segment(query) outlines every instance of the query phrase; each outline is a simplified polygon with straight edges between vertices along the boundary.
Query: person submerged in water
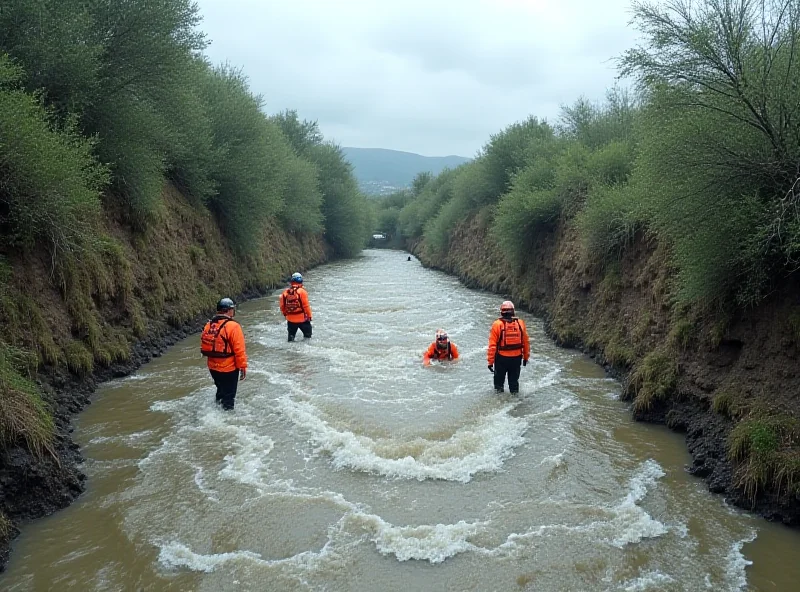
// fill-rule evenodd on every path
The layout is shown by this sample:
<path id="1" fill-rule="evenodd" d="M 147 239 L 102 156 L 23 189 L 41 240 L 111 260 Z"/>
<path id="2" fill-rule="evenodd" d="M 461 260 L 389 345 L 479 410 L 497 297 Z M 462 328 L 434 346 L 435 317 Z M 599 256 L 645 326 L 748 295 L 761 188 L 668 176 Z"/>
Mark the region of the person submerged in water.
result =
<path id="1" fill-rule="evenodd" d="M 435 341 L 428 347 L 423 356 L 423 364 L 426 366 L 430 365 L 431 360 L 446 361 L 459 359 L 459 354 L 458 349 L 455 344 L 450 341 L 447 333 L 442 329 L 437 329 L 435 336 Z"/>

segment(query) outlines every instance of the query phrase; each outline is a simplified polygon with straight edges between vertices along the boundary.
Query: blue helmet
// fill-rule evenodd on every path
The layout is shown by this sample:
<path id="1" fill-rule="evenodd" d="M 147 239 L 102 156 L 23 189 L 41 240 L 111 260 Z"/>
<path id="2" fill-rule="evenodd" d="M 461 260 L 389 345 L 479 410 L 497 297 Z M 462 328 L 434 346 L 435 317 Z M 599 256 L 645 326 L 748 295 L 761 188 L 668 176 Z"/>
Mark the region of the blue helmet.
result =
<path id="1" fill-rule="evenodd" d="M 217 312 L 225 312 L 235 308 L 235 304 L 232 299 L 228 298 L 222 298 L 217 304 Z"/>
<path id="2" fill-rule="evenodd" d="M 299 273 L 293 273 L 291 277 L 291 281 L 295 283 L 299 283 L 302 284 L 303 282 L 303 278 L 301 274 Z"/>

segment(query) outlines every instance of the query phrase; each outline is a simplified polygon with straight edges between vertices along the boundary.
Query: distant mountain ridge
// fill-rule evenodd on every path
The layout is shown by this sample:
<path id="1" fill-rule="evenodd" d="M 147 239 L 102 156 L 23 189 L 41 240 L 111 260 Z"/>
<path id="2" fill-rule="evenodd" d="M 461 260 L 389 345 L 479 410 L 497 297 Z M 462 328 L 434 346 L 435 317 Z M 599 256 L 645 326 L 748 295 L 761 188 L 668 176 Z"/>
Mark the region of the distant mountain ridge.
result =
<path id="1" fill-rule="evenodd" d="M 430 172 L 436 176 L 446 168 L 454 168 L 472 159 L 453 155 L 437 157 L 428 157 L 413 153 L 379 148 L 366 148 L 342 147 L 343 151 L 347 160 L 353 165 L 355 175 L 361 185 L 363 190 L 369 193 L 379 194 L 386 193 L 409 186 L 416 175 L 421 172 Z"/>

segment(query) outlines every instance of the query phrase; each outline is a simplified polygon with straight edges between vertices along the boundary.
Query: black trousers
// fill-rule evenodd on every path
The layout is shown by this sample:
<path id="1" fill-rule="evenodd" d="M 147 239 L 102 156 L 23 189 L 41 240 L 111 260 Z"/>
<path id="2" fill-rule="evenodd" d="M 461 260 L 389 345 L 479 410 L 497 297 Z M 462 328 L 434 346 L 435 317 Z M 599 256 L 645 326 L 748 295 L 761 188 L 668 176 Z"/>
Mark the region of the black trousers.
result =
<path id="1" fill-rule="evenodd" d="M 496 391 L 503 392 L 506 374 L 508 377 L 509 392 L 514 393 L 519 393 L 519 378 L 521 370 L 522 359 L 522 355 L 513 357 L 503 356 L 498 353 L 495 357 L 494 372 L 494 386 Z"/>
<path id="2" fill-rule="evenodd" d="M 312 338 L 312 326 L 310 321 L 305 321 L 301 323 L 294 323 L 290 321 L 287 321 L 287 327 L 288 331 L 289 341 L 293 341 L 299 328 L 302 331 L 304 338 Z"/>
<path id="3" fill-rule="evenodd" d="M 216 403 L 220 405 L 226 410 L 232 410 L 234 407 L 234 401 L 238 386 L 240 371 L 237 369 L 231 372 L 223 372 L 212 370 L 210 372 L 217 389 L 216 394 Z"/>

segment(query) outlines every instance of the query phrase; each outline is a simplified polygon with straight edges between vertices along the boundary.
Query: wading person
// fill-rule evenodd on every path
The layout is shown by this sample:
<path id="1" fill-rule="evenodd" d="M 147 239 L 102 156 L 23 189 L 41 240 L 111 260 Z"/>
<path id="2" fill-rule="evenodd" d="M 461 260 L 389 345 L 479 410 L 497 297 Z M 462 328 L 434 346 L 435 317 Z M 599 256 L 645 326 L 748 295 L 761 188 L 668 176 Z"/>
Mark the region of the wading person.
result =
<path id="1" fill-rule="evenodd" d="M 455 344 L 450 341 L 447 333 L 442 329 L 437 329 L 435 336 L 435 340 L 428 348 L 423 355 L 423 364 L 426 366 L 430 365 L 431 360 L 445 361 L 458 359 L 459 353 Z"/>
<path id="2" fill-rule="evenodd" d="M 487 354 L 488 368 L 494 375 L 494 385 L 496 392 L 503 393 L 506 374 L 508 377 L 509 392 L 518 394 L 519 388 L 519 378 L 521 366 L 526 366 L 529 358 L 530 352 L 529 338 L 524 321 L 516 317 L 513 303 L 505 300 L 501 305 L 500 310 L 501 316 L 493 324 L 490 331 Z"/>
<path id="3" fill-rule="evenodd" d="M 239 380 L 244 380 L 246 376 L 247 360 L 244 336 L 240 324 L 232 318 L 235 316 L 235 303 L 229 298 L 223 298 L 218 302 L 215 316 L 207 322 L 201 335 L 201 352 L 207 359 L 208 367 L 217 389 L 216 394 L 216 403 L 226 410 L 233 410 Z"/>
<path id="4" fill-rule="evenodd" d="M 302 331 L 304 338 L 308 339 L 312 337 L 312 312 L 309 302 L 307 292 L 303 286 L 303 276 L 299 273 L 294 273 L 291 277 L 290 287 L 285 290 L 281 295 L 279 300 L 280 310 L 287 320 L 288 342 L 294 341 L 298 328 Z"/>

